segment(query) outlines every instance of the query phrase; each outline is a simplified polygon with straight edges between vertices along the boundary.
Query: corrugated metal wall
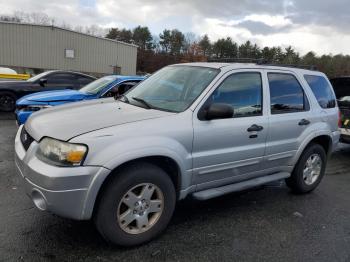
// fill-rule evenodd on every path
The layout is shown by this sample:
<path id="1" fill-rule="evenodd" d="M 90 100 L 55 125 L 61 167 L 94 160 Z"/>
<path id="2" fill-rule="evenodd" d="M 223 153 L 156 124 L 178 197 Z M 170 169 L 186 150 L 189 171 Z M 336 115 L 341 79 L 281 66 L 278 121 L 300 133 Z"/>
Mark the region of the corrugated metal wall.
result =
<path id="1" fill-rule="evenodd" d="M 132 75 L 136 73 L 137 46 L 126 44 L 119 42 L 91 36 L 55 27 L 35 25 L 0 22 L 0 65 L 44 69 L 59 69 L 79 71 L 93 73 L 113 73 L 113 66 L 121 67 L 121 74 L 128 75 Z M 70 49 L 74 50 L 75 58 L 65 58 L 65 49 Z"/>

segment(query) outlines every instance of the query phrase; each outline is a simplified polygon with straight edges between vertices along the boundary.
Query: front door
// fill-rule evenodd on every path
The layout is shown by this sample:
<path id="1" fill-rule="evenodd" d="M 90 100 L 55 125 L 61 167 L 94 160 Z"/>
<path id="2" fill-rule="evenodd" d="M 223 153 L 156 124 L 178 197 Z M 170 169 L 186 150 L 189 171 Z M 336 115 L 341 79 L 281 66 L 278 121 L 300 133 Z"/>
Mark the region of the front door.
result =
<path id="1" fill-rule="evenodd" d="M 199 120 L 195 110 L 193 118 L 194 137 L 193 152 L 193 183 L 197 185 L 197 190 L 223 185 L 259 176 L 261 165 L 263 159 L 268 128 L 268 120 L 263 108 L 264 103 L 263 94 L 263 82 L 264 77 L 262 71 L 258 70 L 246 70 L 228 73 L 224 79 L 213 92 L 209 94 L 201 108 L 205 108 L 212 103 L 223 103 L 231 105 L 234 111 L 234 117 L 229 119 L 205 120 Z"/>

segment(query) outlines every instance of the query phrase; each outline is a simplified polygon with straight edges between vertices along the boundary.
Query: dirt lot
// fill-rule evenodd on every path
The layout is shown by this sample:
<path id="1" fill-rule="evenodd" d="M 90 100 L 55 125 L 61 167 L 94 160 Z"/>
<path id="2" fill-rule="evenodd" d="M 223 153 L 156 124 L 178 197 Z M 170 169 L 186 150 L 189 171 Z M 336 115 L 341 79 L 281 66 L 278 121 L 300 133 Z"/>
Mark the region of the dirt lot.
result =
<path id="1" fill-rule="evenodd" d="M 325 178 L 317 190 L 310 194 L 301 196 L 291 194 L 283 183 L 276 183 L 247 192 L 234 194 L 204 202 L 200 202 L 189 199 L 178 204 L 174 217 L 168 229 L 161 237 L 146 245 L 131 249 L 124 249 L 107 246 L 95 230 L 92 223 L 68 220 L 37 210 L 23 192 L 14 168 L 13 155 L 13 142 L 17 126 L 11 116 L 2 114 L 0 118 L 0 261 L 166 261 L 315 261 L 350 261 L 350 147 L 342 145 L 333 156 L 329 164 Z"/>

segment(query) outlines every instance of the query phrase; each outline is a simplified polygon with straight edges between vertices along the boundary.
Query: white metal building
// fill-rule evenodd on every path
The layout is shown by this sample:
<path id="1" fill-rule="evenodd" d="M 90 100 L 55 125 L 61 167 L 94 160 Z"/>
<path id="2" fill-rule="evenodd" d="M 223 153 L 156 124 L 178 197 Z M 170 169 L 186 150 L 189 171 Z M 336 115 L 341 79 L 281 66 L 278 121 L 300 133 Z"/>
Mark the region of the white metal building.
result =
<path id="1" fill-rule="evenodd" d="M 0 22 L 0 66 L 11 67 L 17 69 L 35 69 L 40 70 L 57 69 L 78 71 L 87 73 L 98 74 L 102 74 L 119 73 L 125 75 L 134 75 L 136 71 L 137 47 L 138 46 L 117 41 L 90 35 L 58 27 L 54 26 L 29 24 L 6 22 Z"/>

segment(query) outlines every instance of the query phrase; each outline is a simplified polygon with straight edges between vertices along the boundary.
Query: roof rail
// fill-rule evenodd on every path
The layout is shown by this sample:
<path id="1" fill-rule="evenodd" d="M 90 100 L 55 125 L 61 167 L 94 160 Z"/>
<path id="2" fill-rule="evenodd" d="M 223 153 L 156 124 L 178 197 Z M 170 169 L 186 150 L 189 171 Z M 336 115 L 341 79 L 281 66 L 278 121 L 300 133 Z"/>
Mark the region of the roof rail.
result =
<path id="1" fill-rule="evenodd" d="M 314 71 L 318 71 L 318 70 L 317 66 L 313 65 L 307 65 L 291 64 L 285 64 L 271 63 L 267 63 L 265 64 L 265 63 L 261 65 L 268 66 L 272 66 L 283 67 L 296 68 L 310 70 Z"/>
<path id="2" fill-rule="evenodd" d="M 231 63 L 258 63 L 264 59 L 247 58 L 208 58 L 208 62 L 214 62 Z"/>
<path id="3" fill-rule="evenodd" d="M 262 58 L 258 59 L 252 58 L 210 58 L 209 57 L 208 62 L 214 62 L 233 63 L 254 63 L 258 65 L 270 66 L 287 67 L 305 69 L 309 70 L 318 71 L 317 67 L 314 65 L 310 65 L 290 64 L 284 64 L 272 61 L 271 62 L 267 60 Z"/>

